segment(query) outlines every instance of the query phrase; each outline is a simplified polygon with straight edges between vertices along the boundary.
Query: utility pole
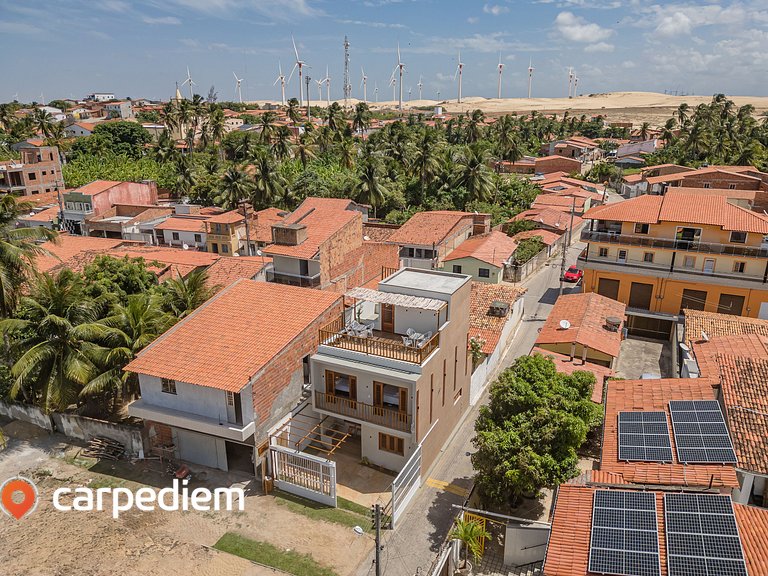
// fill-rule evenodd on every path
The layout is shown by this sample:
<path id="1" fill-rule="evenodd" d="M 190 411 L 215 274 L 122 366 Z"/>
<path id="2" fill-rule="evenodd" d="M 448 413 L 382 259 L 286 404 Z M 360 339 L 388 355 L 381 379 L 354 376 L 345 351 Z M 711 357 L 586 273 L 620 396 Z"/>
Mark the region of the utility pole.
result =
<path id="1" fill-rule="evenodd" d="M 382 576 L 380 553 L 383 547 L 381 545 L 381 506 L 377 503 L 371 507 L 371 511 L 375 532 L 375 560 L 374 558 L 375 572 L 376 576 Z"/>
<path id="2" fill-rule="evenodd" d="M 245 221 L 246 248 L 246 254 L 249 256 L 253 256 L 251 249 L 250 237 L 249 236 L 249 227 L 247 207 L 247 203 L 244 199 L 240 203 L 243 209 L 243 213 Z"/>
<path id="3" fill-rule="evenodd" d="M 349 44 L 347 36 L 345 34 L 344 43 L 344 86 L 344 98 L 345 102 L 344 105 L 347 109 L 349 105 L 349 99 L 351 96 L 351 89 L 352 89 L 349 71 L 349 65 L 350 61 L 349 52 Z"/>
<path id="4" fill-rule="evenodd" d="M 310 100 L 310 86 L 311 78 L 307 75 L 306 74 L 305 78 L 307 89 L 307 121 L 309 122 L 311 121 Z"/>
<path id="5" fill-rule="evenodd" d="M 575 209 L 575 195 L 572 199 L 572 205 L 570 215 L 570 222 L 568 230 L 566 234 L 566 243 L 562 250 L 562 255 L 560 275 L 560 279 L 559 296 L 562 296 L 564 288 L 564 276 L 566 268 L 566 264 L 567 252 L 572 239 L 572 232 L 573 220 Z"/>

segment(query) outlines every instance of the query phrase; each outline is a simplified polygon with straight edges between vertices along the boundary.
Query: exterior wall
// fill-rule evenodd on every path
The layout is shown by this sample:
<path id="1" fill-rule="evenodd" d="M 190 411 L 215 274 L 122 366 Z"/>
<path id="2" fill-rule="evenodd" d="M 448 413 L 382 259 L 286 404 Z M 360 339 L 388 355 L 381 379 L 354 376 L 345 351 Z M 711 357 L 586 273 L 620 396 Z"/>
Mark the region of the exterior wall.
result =
<path id="1" fill-rule="evenodd" d="M 413 453 L 417 445 L 413 441 L 413 435 L 369 424 L 361 424 L 361 457 L 365 457 L 372 463 L 391 471 L 400 471 Z M 385 451 L 379 449 L 379 432 L 404 439 L 404 456 Z"/>
<path id="2" fill-rule="evenodd" d="M 15 194 L 27 196 L 64 189 L 64 184 L 58 148 L 54 146 L 22 149 L 20 162 L 10 161 L 4 162 L 0 168 L 0 192 L 11 192 Z"/>
<path id="3" fill-rule="evenodd" d="M 273 258 L 273 265 L 275 272 L 299 276 L 301 273 L 301 259 L 284 256 L 279 256 L 275 255 Z M 309 259 L 308 262 L 309 277 L 314 276 L 320 272 L 320 263 L 316 260 Z"/>
<path id="4" fill-rule="evenodd" d="M 678 280 L 663 272 L 646 271 L 648 275 L 633 273 L 633 269 L 608 271 L 589 269 L 589 263 L 578 262 L 584 269 L 583 288 L 584 292 L 597 292 L 600 278 L 606 278 L 620 281 L 618 300 L 628 305 L 632 282 L 649 284 L 653 286 L 651 298 L 651 311 L 677 315 L 680 311 L 684 289 L 700 291 L 707 293 L 704 307 L 704 311 L 718 312 L 718 305 L 721 294 L 744 296 L 744 305 L 741 315 L 749 317 L 759 317 L 762 305 L 768 303 L 768 285 L 756 281 L 754 288 L 714 284 L 702 275 L 700 282 L 683 279 Z"/>
<path id="5" fill-rule="evenodd" d="M 207 236 L 206 240 L 208 251 L 228 255 L 232 255 L 240 250 L 240 238 L 244 236 L 245 227 L 243 222 L 234 223 L 234 224 L 206 222 L 206 232 Z M 226 252 L 223 248 L 223 245 L 227 247 Z M 219 228 L 215 228 L 218 224 Z M 214 250 L 214 244 L 216 245 Z"/>
<path id="6" fill-rule="evenodd" d="M 473 234 L 473 218 L 470 216 L 464 218 L 455 226 L 451 230 L 446 237 L 443 243 L 436 247 L 438 253 L 436 267 L 439 268 L 443 265 L 443 259 Z"/>
<path id="7" fill-rule="evenodd" d="M 93 133 L 91 131 L 75 124 L 65 127 L 65 134 L 69 137 L 82 137 L 89 136 Z"/>
<path id="8" fill-rule="evenodd" d="M 454 272 L 454 266 L 461 266 L 459 273 L 473 276 L 473 280 L 488 283 L 501 283 L 503 274 L 503 268 L 497 267 L 472 257 L 467 257 L 448 261 L 443 263 L 443 270 L 447 272 Z M 479 277 L 479 268 L 484 268 L 489 270 L 489 277 Z"/>
<path id="9" fill-rule="evenodd" d="M 225 440 L 212 436 L 178 428 L 172 428 L 173 443 L 176 447 L 176 457 L 189 462 L 228 471 Z"/>
<path id="10" fill-rule="evenodd" d="M 78 214 L 68 203 L 90 203 L 92 213 L 97 216 L 119 204 L 134 205 L 157 205 L 157 187 L 155 183 L 121 182 L 110 188 L 97 194 L 82 194 L 74 190 L 63 195 L 63 201 L 65 205 L 65 218 L 69 219 Z M 79 219 L 87 213 L 82 210 Z"/>
<path id="11" fill-rule="evenodd" d="M 719 188 L 728 189 L 730 185 L 735 185 L 735 189 L 742 190 L 761 190 L 761 181 L 751 177 L 741 176 L 737 174 L 727 174 L 720 172 L 716 172 L 711 174 L 693 174 L 684 178 L 678 185 L 686 187 L 692 187 L 703 188 L 705 183 L 709 183 L 711 188 Z"/>
<path id="12" fill-rule="evenodd" d="M 207 250 L 207 234 L 203 232 L 196 233 L 187 231 L 176 231 L 168 229 L 162 230 L 164 240 L 162 245 L 178 246 L 179 247 L 185 244 L 191 247 L 197 247 L 202 250 Z M 180 236 L 178 240 L 174 240 L 173 234 L 176 233 Z M 201 238 L 200 242 L 195 240 L 195 236 L 197 233 Z"/>
<path id="13" fill-rule="evenodd" d="M 613 366 L 614 357 L 590 348 L 587 348 L 586 360 L 597 364 L 609 367 Z M 574 349 L 572 343 L 561 343 L 559 344 L 536 344 L 541 348 L 552 352 L 569 356 Z M 584 346 L 576 342 L 574 356 L 576 358 L 583 358 L 584 350 Z"/>
<path id="14" fill-rule="evenodd" d="M 331 271 L 338 268 L 344 261 L 347 254 L 352 251 L 362 246 L 363 238 L 362 228 L 363 216 L 359 213 L 350 221 L 319 246 L 320 278 L 321 286 L 327 286 L 331 280 Z"/>
<path id="15" fill-rule="evenodd" d="M 581 161 L 575 159 L 563 157 L 558 157 L 548 158 L 537 158 L 535 161 L 535 173 L 550 173 L 562 171 L 567 173 L 580 172 L 582 167 Z"/>

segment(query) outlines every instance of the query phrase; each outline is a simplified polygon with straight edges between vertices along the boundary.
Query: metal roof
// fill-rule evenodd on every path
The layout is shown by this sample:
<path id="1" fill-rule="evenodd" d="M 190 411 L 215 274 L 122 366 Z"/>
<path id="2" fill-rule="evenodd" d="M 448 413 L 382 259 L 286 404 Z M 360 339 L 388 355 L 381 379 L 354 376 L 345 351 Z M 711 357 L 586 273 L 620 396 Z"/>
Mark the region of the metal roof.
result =
<path id="1" fill-rule="evenodd" d="M 347 292 L 346 296 L 352 298 L 382 304 L 388 304 L 410 308 L 438 311 L 448 304 L 443 301 L 435 299 L 395 293 L 383 292 L 366 288 L 358 287 Z"/>

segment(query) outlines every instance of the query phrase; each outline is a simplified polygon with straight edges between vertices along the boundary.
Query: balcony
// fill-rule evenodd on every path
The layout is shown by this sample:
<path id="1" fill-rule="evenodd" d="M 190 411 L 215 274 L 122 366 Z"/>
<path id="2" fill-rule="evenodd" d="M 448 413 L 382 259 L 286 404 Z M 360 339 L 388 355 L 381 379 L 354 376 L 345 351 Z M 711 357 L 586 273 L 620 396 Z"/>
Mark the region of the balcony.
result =
<path id="1" fill-rule="evenodd" d="M 439 331 L 420 344 L 406 345 L 402 336 L 392 333 L 373 330 L 372 335 L 366 336 L 354 335 L 347 332 L 343 319 L 336 319 L 320 329 L 319 334 L 320 345 L 324 345 L 400 361 L 421 365 L 439 346 Z"/>
<path id="2" fill-rule="evenodd" d="M 266 271 L 266 281 L 283 284 L 303 287 L 314 288 L 320 285 L 320 275 L 319 273 L 313 276 L 308 276 L 281 272 L 275 271 L 273 268 Z"/>
<path id="3" fill-rule="evenodd" d="M 405 412 L 379 406 L 372 405 L 331 394 L 315 391 L 315 408 L 347 417 L 405 432 L 411 432 L 411 415 Z"/>
<path id="4" fill-rule="evenodd" d="M 594 242 L 651 248 L 656 249 L 664 249 L 695 253 L 715 254 L 756 258 L 768 258 L 768 248 L 761 248 L 728 244 L 708 243 L 697 241 L 660 238 L 638 235 L 632 235 L 609 232 L 583 230 L 581 234 L 581 240 L 585 242 Z"/>

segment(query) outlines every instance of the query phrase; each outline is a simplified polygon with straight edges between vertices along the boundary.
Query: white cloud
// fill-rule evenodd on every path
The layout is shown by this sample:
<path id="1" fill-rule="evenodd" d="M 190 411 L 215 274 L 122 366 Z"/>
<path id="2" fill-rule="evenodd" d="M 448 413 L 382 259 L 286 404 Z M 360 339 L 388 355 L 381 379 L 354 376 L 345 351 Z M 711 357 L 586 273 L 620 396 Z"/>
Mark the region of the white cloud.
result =
<path id="1" fill-rule="evenodd" d="M 596 43 L 608 38 L 613 34 L 612 30 L 604 28 L 597 24 L 589 22 L 582 17 L 574 15 L 572 12 L 565 11 L 558 14 L 555 20 L 555 26 L 560 33 L 565 39 L 573 42 L 588 43 Z"/>
<path id="2" fill-rule="evenodd" d="M 287 20 L 295 16 L 309 17 L 323 15 L 323 11 L 311 5 L 314 0 L 171 0 L 174 4 L 200 12 L 221 17 L 229 16 L 233 12 L 253 11 L 273 20 Z M 112 2 L 121 0 L 108 0 Z"/>
<path id="3" fill-rule="evenodd" d="M 396 23 L 388 23 L 372 21 L 348 20 L 337 20 L 337 22 L 341 24 L 354 25 L 365 26 L 375 28 L 405 29 L 407 27 L 405 25 Z"/>
<path id="4" fill-rule="evenodd" d="M 693 23 L 687 15 L 681 12 L 675 12 L 660 19 L 659 23 L 656 28 L 656 32 L 662 36 L 671 37 L 690 34 L 693 28 Z"/>
<path id="5" fill-rule="evenodd" d="M 43 31 L 42 29 L 32 25 L 21 22 L 6 22 L 0 21 L 0 33 L 15 34 L 35 34 Z"/>
<path id="6" fill-rule="evenodd" d="M 684 4 L 652 5 L 640 12 L 651 15 L 651 21 L 655 26 L 656 33 L 665 37 L 673 37 L 683 35 L 690 35 L 697 27 L 712 26 L 727 26 L 740 25 L 757 17 L 759 20 L 761 13 L 755 8 L 747 8 L 739 2 L 735 2 L 725 7 L 718 4 Z"/>
<path id="7" fill-rule="evenodd" d="M 177 18 L 172 16 L 168 16 L 166 17 L 143 17 L 142 19 L 144 23 L 151 25 L 180 25 L 181 21 Z"/>
<path id="8" fill-rule="evenodd" d="M 584 52 L 591 53 L 598 53 L 600 52 L 605 53 L 609 53 L 614 51 L 614 45 L 609 43 L 603 42 L 598 42 L 600 43 L 590 44 L 584 48 Z"/>
<path id="9" fill-rule="evenodd" d="M 466 19 L 469 24 L 476 24 L 479 20 L 479 18 L 475 17 L 470 17 Z"/>
<path id="10" fill-rule="evenodd" d="M 483 7 L 483 12 L 487 14 L 491 14 L 495 16 L 499 16 L 500 14 L 509 12 L 509 8 L 504 6 L 499 5 L 495 5 L 485 4 Z"/>

